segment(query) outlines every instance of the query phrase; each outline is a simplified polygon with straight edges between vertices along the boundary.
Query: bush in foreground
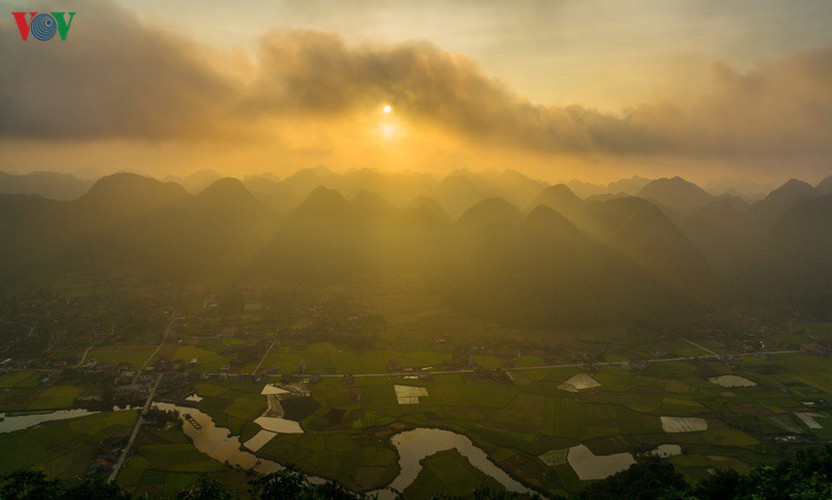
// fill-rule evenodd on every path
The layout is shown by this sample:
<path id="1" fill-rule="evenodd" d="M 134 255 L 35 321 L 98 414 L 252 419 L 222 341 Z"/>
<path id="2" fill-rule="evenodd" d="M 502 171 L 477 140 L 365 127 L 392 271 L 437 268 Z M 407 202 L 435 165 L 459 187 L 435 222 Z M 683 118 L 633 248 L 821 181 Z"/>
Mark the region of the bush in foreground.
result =
<path id="1" fill-rule="evenodd" d="M 639 500 L 799 500 L 832 499 L 832 445 L 819 450 L 800 450 L 792 457 L 772 466 L 758 466 L 745 476 L 730 470 L 719 470 L 707 479 L 691 485 L 675 470 L 671 463 L 656 458 L 644 460 L 604 480 L 592 483 L 568 498 L 572 500 L 616 499 Z M 134 497 L 116 484 L 107 483 L 101 476 L 87 476 L 74 486 L 68 486 L 59 480 L 49 479 L 42 471 L 20 470 L 0 478 L 0 500 L 45 500 L 58 499 L 81 500 L 128 500 Z M 350 492 L 336 482 L 313 483 L 303 474 L 291 468 L 270 474 L 253 476 L 249 483 L 249 494 L 256 499 L 306 500 L 347 500 L 372 498 L 366 495 Z M 230 500 L 234 496 L 219 483 L 209 477 L 202 477 L 175 496 L 179 500 Z M 527 497 L 523 495 L 479 489 L 471 496 L 478 500 L 505 500 Z"/>

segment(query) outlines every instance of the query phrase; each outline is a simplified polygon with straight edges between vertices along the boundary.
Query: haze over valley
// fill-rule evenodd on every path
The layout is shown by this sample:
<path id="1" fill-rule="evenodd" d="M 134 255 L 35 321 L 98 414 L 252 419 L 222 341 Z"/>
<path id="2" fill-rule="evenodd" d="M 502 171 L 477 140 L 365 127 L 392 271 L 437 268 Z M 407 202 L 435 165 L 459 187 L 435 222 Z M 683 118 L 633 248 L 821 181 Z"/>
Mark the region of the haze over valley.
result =
<path id="1" fill-rule="evenodd" d="M 503 499 L 832 499 L 832 49 L 832 2 L 735 1 L 403 1 L 203 2 L 196 0 L 28 0 L 0 3 L 0 337 L 0 499 Z"/>
<path id="2" fill-rule="evenodd" d="M 826 319 L 832 305 L 825 291 L 832 275 L 829 208 L 832 194 L 830 177 L 814 186 L 794 179 L 760 197 L 732 191 L 715 195 L 679 177 L 655 179 L 633 178 L 595 187 L 597 194 L 581 197 L 565 184 L 549 185 L 514 171 L 474 173 L 460 170 L 440 179 L 427 174 L 386 174 L 368 169 L 340 174 L 319 167 L 300 171 L 284 179 L 265 175 L 235 179 L 204 171 L 177 182 L 121 173 L 101 178 L 74 200 L 52 200 L 36 194 L 3 194 L 3 274 L 16 278 L 44 278 L 79 272 L 102 277 L 118 269 L 151 281 L 184 280 L 227 285 L 266 278 L 327 286 L 345 279 L 413 275 L 413 282 L 469 314 L 512 325 L 551 327 L 638 323 L 639 319 L 696 315 L 715 308 L 764 307 L 776 312 Z M 58 179 L 68 194 L 82 182 L 52 173 L 51 179 L 28 189 L 48 195 Z"/>

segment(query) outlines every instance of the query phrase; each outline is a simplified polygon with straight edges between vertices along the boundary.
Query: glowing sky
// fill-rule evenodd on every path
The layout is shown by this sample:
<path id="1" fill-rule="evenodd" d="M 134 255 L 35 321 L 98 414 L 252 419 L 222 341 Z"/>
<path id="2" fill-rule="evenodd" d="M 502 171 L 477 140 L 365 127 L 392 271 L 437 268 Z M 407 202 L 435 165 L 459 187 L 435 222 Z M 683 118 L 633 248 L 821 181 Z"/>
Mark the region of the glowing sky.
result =
<path id="1" fill-rule="evenodd" d="M 444 172 L 458 168 L 515 168 L 543 178 L 603 180 L 634 174 L 660 175 L 681 174 L 694 179 L 728 175 L 776 179 L 800 175 L 813 180 L 828 175 L 832 160 L 832 1 L 500 1 L 314 1 L 122 0 L 118 1 L 61 1 L 61 9 L 78 11 L 67 42 L 21 42 L 10 14 L 0 13 L 0 171 L 63 170 L 90 176 L 124 168 L 158 175 L 212 168 L 232 176 L 267 171 L 283 174 L 320 163 L 335 169 L 370 167 Z M 18 10 L 21 1 L 0 2 L 4 11 Z"/>
<path id="2" fill-rule="evenodd" d="M 631 103 L 651 97 L 657 85 L 687 65 L 708 65 L 717 60 L 745 70 L 761 60 L 832 42 L 832 7 L 828 0 L 795 2 L 762 0 L 726 1 L 667 0 L 542 1 L 432 0 L 401 2 L 377 0 L 360 0 L 347 4 L 339 0 L 221 2 L 153 0 L 122 0 L 122 4 L 140 13 L 144 18 L 219 47 L 255 47 L 261 34 L 271 29 L 311 29 L 338 33 L 348 39 L 384 43 L 426 39 L 448 51 L 470 56 L 488 73 L 508 83 L 517 92 L 533 101 L 554 104 L 582 104 L 619 112 L 622 101 Z"/>

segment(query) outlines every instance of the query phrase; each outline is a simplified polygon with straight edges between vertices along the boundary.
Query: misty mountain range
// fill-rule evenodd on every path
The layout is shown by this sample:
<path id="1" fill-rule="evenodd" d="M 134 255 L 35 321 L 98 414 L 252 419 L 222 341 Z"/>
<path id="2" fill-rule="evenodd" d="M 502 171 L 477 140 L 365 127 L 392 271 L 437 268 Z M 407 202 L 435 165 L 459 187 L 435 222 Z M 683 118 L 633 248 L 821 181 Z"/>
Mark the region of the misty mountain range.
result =
<path id="1" fill-rule="evenodd" d="M 570 185 L 548 185 L 514 171 L 474 173 L 460 170 L 440 180 L 426 174 L 358 171 L 340 175 L 321 167 L 303 170 L 283 180 L 266 175 L 233 180 L 205 171 L 189 178 L 158 180 L 124 172 L 101 178 L 85 190 L 74 177 L 45 173 L 23 180 L 4 174 L 0 178 L 0 270 L 3 284 L 11 287 L 23 280 L 77 274 L 106 275 L 136 273 L 149 279 L 229 280 L 271 278 L 325 284 L 348 276 L 406 272 L 419 277 L 447 303 L 469 314 L 515 325 L 548 326 L 633 323 L 648 317 L 724 305 L 754 304 L 825 319 L 832 315 L 832 176 L 815 186 L 793 179 L 756 201 L 729 193 L 717 196 L 679 177 L 650 180 L 636 177 L 609 184 L 607 192 L 580 197 Z"/>

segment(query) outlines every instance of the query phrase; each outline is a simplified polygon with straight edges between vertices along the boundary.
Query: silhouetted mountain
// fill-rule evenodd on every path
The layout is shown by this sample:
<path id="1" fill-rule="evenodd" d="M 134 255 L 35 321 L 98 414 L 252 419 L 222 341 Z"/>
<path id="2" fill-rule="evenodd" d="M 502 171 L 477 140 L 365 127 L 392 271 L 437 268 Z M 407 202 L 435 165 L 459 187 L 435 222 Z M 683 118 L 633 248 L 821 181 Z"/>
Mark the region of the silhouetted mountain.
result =
<path id="1" fill-rule="evenodd" d="M 750 214 L 746 204 L 737 202 L 735 198 L 729 197 L 717 199 L 701 208 L 685 219 L 683 223 L 684 232 L 708 260 L 714 265 L 723 271 L 735 268 L 740 259 L 750 251 L 754 242 L 759 229 Z"/>
<path id="2" fill-rule="evenodd" d="M 438 215 L 426 205 L 405 208 L 401 213 L 401 225 L 400 232 L 394 236 L 399 238 L 401 247 L 408 258 L 426 262 L 441 254 L 452 230 L 452 224 L 448 216 Z"/>
<path id="3" fill-rule="evenodd" d="M 69 206 L 69 203 L 46 199 L 38 195 L 10 194 L 0 194 L 0 235 L 13 242 L 14 238 L 8 238 L 10 230 L 17 226 L 25 227 L 35 225 L 41 218 L 48 217 Z M 36 229 L 34 227 L 28 229 Z"/>
<path id="4" fill-rule="evenodd" d="M 350 205 L 344 197 L 337 191 L 323 187 L 318 187 L 311 192 L 303 203 L 296 209 L 292 215 L 292 220 L 299 220 L 305 222 L 314 222 L 326 220 L 343 220 L 351 217 L 351 209 Z"/>
<path id="5" fill-rule="evenodd" d="M 516 206 L 512 205 L 502 198 L 493 197 L 484 199 L 470 208 L 457 219 L 457 226 L 466 229 L 477 229 L 489 225 L 507 223 L 518 223 L 522 218 L 522 213 Z"/>
<path id="6" fill-rule="evenodd" d="M 88 192 L 78 199 L 74 205 L 80 211 L 84 212 L 83 217 L 100 219 L 97 223 L 109 222 L 114 223 L 139 214 L 151 211 L 186 198 L 188 194 L 183 187 L 178 184 L 171 182 L 164 183 L 152 178 L 130 173 L 118 173 L 99 179 Z"/>
<path id="7" fill-rule="evenodd" d="M 580 214 L 579 220 L 588 232 L 632 261 L 651 271 L 670 286 L 699 296 L 708 284 L 708 267 L 704 259 L 694 246 L 665 214 L 657 207 L 644 199 L 636 197 L 626 197 L 588 204 Z"/>
<path id="8" fill-rule="evenodd" d="M 172 270 L 182 269 L 198 276 L 226 277 L 239 275 L 261 251 L 276 231 L 278 221 L 274 214 L 235 178 L 222 178 L 215 181 L 197 195 L 140 222 L 149 228 L 157 217 L 163 221 L 157 223 L 161 228 L 158 234 L 165 242 L 147 249 L 148 253 L 161 252 L 160 259 L 167 257 L 177 265 L 170 266 Z"/>
<path id="9" fill-rule="evenodd" d="M 762 200 L 754 205 L 752 209 L 755 215 L 764 223 L 770 223 L 775 221 L 783 214 L 795 205 L 799 200 L 812 197 L 818 195 L 813 187 L 807 183 L 796 179 L 791 179 L 770 193 Z"/>
<path id="10" fill-rule="evenodd" d="M 546 187 L 535 199 L 532 203 L 530 209 L 534 209 L 537 205 L 544 205 L 570 218 L 574 217 L 583 205 L 583 201 L 576 195 L 564 184 L 559 184 Z"/>
<path id="11" fill-rule="evenodd" d="M 397 213 L 396 209 L 382 197 L 376 193 L 362 190 L 354 197 L 351 203 L 356 214 L 359 218 L 380 220 L 378 219 L 390 219 Z"/>
<path id="12" fill-rule="evenodd" d="M 247 176 L 242 179 L 243 185 L 254 195 L 259 198 L 264 197 L 267 199 L 279 192 L 280 188 L 280 179 L 277 179 L 272 176 L 260 175 L 253 176 Z"/>
<path id="13" fill-rule="evenodd" d="M 533 234 L 537 235 L 541 238 L 550 238 L 559 240 L 563 243 L 568 241 L 575 242 L 584 238 L 584 236 L 576 226 L 553 208 L 542 204 L 535 207 L 521 223 L 521 228 L 528 234 Z"/>
<path id="14" fill-rule="evenodd" d="M 0 214 L 0 226 L 6 226 L 10 234 L 16 234 L 12 254 L 8 260 L 0 263 L 0 268 L 23 275 L 31 272 L 46 274 L 70 270 L 89 271 L 88 264 L 92 263 L 118 240 L 114 233 L 135 219 L 181 201 L 189 197 L 182 187 L 173 183 L 163 183 L 154 179 L 127 173 L 119 173 L 99 179 L 86 194 L 72 202 L 50 202 L 32 197 L 16 199 L 13 203 L 16 208 Z M 99 263 L 104 268 L 110 261 L 106 260 Z"/>
<path id="15" fill-rule="evenodd" d="M 187 192 L 194 194 L 203 191 L 204 189 L 215 181 L 223 177 L 223 176 L 215 171 L 208 169 L 204 169 L 184 177 L 168 176 L 161 180 L 164 182 L 174 182 L 184 187 Z"/>
<path id="16" fill-rule="evenodd" d="M 619 193 L 608 193 L 596 195 L 591 196 L 583 200 L 585 204 L 596 202 L 606 201 L 614 199 L 631 197 L 632 196 L 625 193 L 621 192 Z"/>
<path id="17" fill-rule="evenodd" d="M 218 280 L 240 275 L 275 232 L 276 221 L 272 212 L 246 189 L 238 179 L 224 178 L 215 181 L 196 196 L 188 196 L 132 217 L 91 237 L 89 241 L 76 245 L 67 253 L 76 254 L 75 261 L 100 271 L 121 266 L 144 268 L 152 275 L 163 277 L 210 277 Z"/>
<path id="18" fill-rule="evenodd" d="M 815 188 L 816 192 L 821 195 L 828 194 L 832 193 L 832 175 L 827 177 L 820 182 L 818 184 Z"/>
<path id="19" fill-rule="evenodd" d="M 608 193 L 625 193 L 631 195 L 635 195 L 649 183 L 651 182 L 651 180 L 637 175 L 632 177 L 619 180 L 608 184 L 607 189 Z"/>
<path id="20" fill-rule="evenodd" d="M 605 186 L 584 182 L 574 179 L 567 182 L 566 185 L 578 196 L 585 199 L 590 196 L 605 194 L 607 191 Z"/>
<path id="21" fill-rule="evenodd" d="M 266 210 L 265 206 L 245 187 L 241 181 L 235 178 L 227 177 L 216 180 L 194 197 L 194 202 L 208 208 L 222 210 L 232 213 L 250 215 L 254 212 Z"/>
<path id="22" fill-rule="evenodd" d="M 0 172 L 0 194 L 35 194 L 47 199 L 62 200 L 72 200 L 76 199 L 86 192 L 92 186 L 92 181 L 81 180 L 70 174 L 51 172 L 35 172 L 17 175 Z"/>
<path id="23" fill-rule="evenodd" d="M 665 314 L 675 309 L 675 294 L 644 271 L 603 246 L 586 238 L 569 221 L 549 208 L 541 205 L 537 207 L 519 224 L 507 222 L 480 227 L 477 231 L 458 234 L 446 265 L 434 277 L 434 287 L 454 305 L 468 314 L 510 324 L 547 327 L 558 327 L 579 324 L 628 324 L 642 314 Z"/>
<path id="24" fill-rule="evenodd" d="M 714 199 L 711 195 L 698 186 L 679 177 L 663 178 L 652 181 L 647 184 L 639 191 L 638 196 L 653 201 L 677 213 L 684 214 L 689 214 L 702 207 Z"/>
<path id="25" fill-rule="evenodd" d="M 350 200 L 362 191 L 375 193 L 396 206 L 403 206 L 419 194 L 435 194 L 439 182 L 429 174 L 411 172 L 391 173 L 368 169 L 349 170 L 345 173 L 337 173 L 320 166 L 312 169 L 304 169 L 278 182 L 272 177 L 261 176 L 247 177 L 243 182 L 256 196 L 277 212 L 286 213 L 291 212 L 303 202 L 315 188 L 323 187 L 337 191 Z"/>
<path id="26" fill-rule="evenodd" d="M 403 206 L 419 194 L 434 193 L 438 182 L 435 177 L 429 174 L 412 172 L 383 172 L 372 169 L 365 168 L 358 170 L 350 170 L 338 179 L 336 183 L 328 186 L 341 192 L 348 197 L 354 196 L 362 191 L 372 192 L 377 194 L 396 206 Z"/>
<path id="27" fill-rule="evenodd" d="M 752 206 L 741 197 L 736 195 L 726 193 L 721 195 L 714 198 L 714 201 L 703 207 L 704 209 L 715 202 L 720 202 L 730 206 L 737 210 L 743 212 L 747 212 L 750 208 Z"/>
<path id="28" fill-rule="evenodd" d="M 327 187 L 331 189 L 335 187 L 339 176 L 321 165 L 314 168 L 302 169 L 280 181 L 267 176 L 257 176 L 249 178 L 243 181 L 256 197 L 262 201 L 273 210 L 279 213 L 288 213 L 296 209 L 309 195 L 312 191 L 319 187 Z"/>
<path id="29" fill-rule="evenodd" d="M 654 203 L 638 197 L 612 195 L 583 201 L 565 185 L 547 187 L 516 172 L 456 172 L 442 181 L 418 173 L 388 174 L 366 169 L 337 174 L 322 168 L 303 171 L 282 181 L 265 175 L 249 183 L 271 193 L 254 195 L 239 179 L 219 178 L 194 196 L 181 186 L 133 174 L 118 174 L 101 179 L 75 201 L 48 200 L 37 196 L 0 194 L 0 274 L 7 284 L 32 275 L 51 279 L 62 273 L 144 273 L 148 276 L 223 281 L 252 276 L 330 284 L 348 276 L 417 273 L 453 305 L 466 313 L 511 324 L 546 326 L 627 323 L 655 315 L 669 315 L 720 298 L 733 303 L 752 301 L 822 317 L 830 308 L 832 289 L 832 198 L 799 181 L 790 181 L 751 209 L 739 197 L 713 197 L 681 179 L 664 179 L 646 184 L 641 192 L 666 200 Z M 536 197 L 527 217 L 499 192 L 522 199 L 534 188 Z M 437 193 L 452 199 L 457 208 L 469 204 L 454 223 L 436 198 Z M 341 185 L 348 195 L 320 184 Z M 277 205 L 286 208 L 280 215 L 269 207 Z"/>
<path id="30" fill-rule="evenodd" d="M 454 172 L 442 179 L 434 191 L 422 191 L 422 193 L 436 198 L 448 211 L 452 217 L 457 217 L 464 211 L 485 198 L 492 197 L 500 197 L 512 204 L 526 207 L 536 195 L 545 187 L 545 183 L 531 179 L 514 170 L 477 172 L 477 173 L 462 169 Z"/>
<path id="31" fill-rule="evenodd" d="M 47 260 L 59 259 L 66 235 L 72 228 L 71 219 L 67 216 L 72 203 L 45 199 L 37 195 L 7 194 L 0 194 L 0 277 L 26 275 L 33 272 L 32 266 L 36 267 Z"/>
<path id="32" fill-rule="evenodd" d="M 832 194 L 800 199 L 778 219 L 755 247 L 757 253 L 743 266 L 745 272 L 743 278 L 750 286 L 751 292 L 759 299 L 767 300 L 772 307 L 802 310 L 808 313 L 809 317 L 827 321 L 832 320 L 832 253 Z"/>
<path id="33" fill-rule="evenodd" d="M 255 267 L 274 275 L 315 280 L 330 280 L 365 268 L 367 258 L 362 252 L 357 218 L 353 207 L 338 191 L 320 187 L 313 190 L 297 209 L 288 215 L 284 223 L 266 247 L 262 256 L 256 263 Z"/>
<path id="34" fill-rule="evenodd" d="M 325 188 L 318 188 L 289 216 L 268 247 L 260 266 L 271 273 L 292 278 L 328 281 L 351 274 L 383 272 L 392 266 L 404 268 L 423 264 L 442 243 L 439 239 L 442 233 L 449 225 L 424 207 L 400 211 L 374 193 L 360 192 L 350 204 L 339 192 Z"/>
<path id="35" fill-rule="evenodd" d="M 366 244 L 363 252 L 378 264 L 376 271 L 391 269 L 424 270 L 435 263 L 435 259 L 441 254 L 447 239 L 451 225 L 450 219 L 441 207 L 432 199 L 423 197 L 414 200 L 410 207 L 400 210 L 396 209 L 378 196 L 368 193 L 362 196 L 360 192 L 353 202 L 359 222 L 358 226 L 359 232 L 357 238 Z"/>
<path id="36" fill-rule="evenodd" d="M 434 199 L 423 195 L 419 195 L 410 202 L 405 208 L 408 209 L 413 209 L 424 208 L 426 209 L 440 219 L 446 221 L 450 221 L 450 217 L 442 206 Z"/>
<path id="37" fill-rule="evenodd" d="M 448 211 L 453 218 L 457 217 L 487 196 L 488 194 L 479 187 L 466 175 L 456 173 L 446 177 L 440 181 L 436 194 L 437 199 Z"/>
<path id="38" fill-rule="evenodd" d="M 323 166 L 299 171 L 283 180 L 267 175 L 247 176 L 242 183 L 258 198 L 278 213 L 289 213 L 299 206 L 316 187 L 324 187 L 338 191 L 349 200 L 362 191 L 375 193 L 396 207 L 405 207 L 417 196 L 427 196 L 437 200 L 450 215 L 456 217 L 476 203 L 487 197 L 501 197 L 518 206 L 526 206 L 545 186 L 544 182 L 531 179 L 518 172 L 510 170 L 499 172 L 495 171 L 475 172 L 460 170 L 453 172 L 441 180 L 429 174 L 412 172 L 383 172 L 367 168 L 351 170 L 344 173 L 331 172 Z"/>
<path id="39" fill-rule="evenodd" d="M 493 196 L 502 197 L 514 205 L 522 207 L 528 206 L 533 198 L 538 195 L 542 189 L 546 187 L 546 183 L 528 177 L 516 170 L 506 170 L 496 175 L 489 175 L 489 172 L 482 174 L 486 181 L 490 183 L 489 193 Z"/>
<path id="40" fill-rule="evenodd" d="M 763 183 L 741 178 L 722 178 L 710 182 L 703 186 L 706 191 L 716 196 L 727 194 L 737 196 L 748 202 L 756 202 L 762 199 L 771 191 L 773 187 Z"/>
<path id="41" fill-rule="evenodd" d="M 155 213 L 164 208 L 178 204 L 191 197 L 181 185 L 171 182 L 162 182 L 152 178 L 130 173 L 120 173 L 98 179 L 88 192 L 73 203 L 66 215 L 73 226 L 71 230 L 62 231 L 57 239 L 65 244 L 64 254 L 69 260 L 81 266 L 88 263 L 94 263 L 101 268 L 120 259 L 114 254 L 112 259 L 102 258 L 108 249 L 119 247 L 124 229 L 127 225 L 138 219 Z"/>

